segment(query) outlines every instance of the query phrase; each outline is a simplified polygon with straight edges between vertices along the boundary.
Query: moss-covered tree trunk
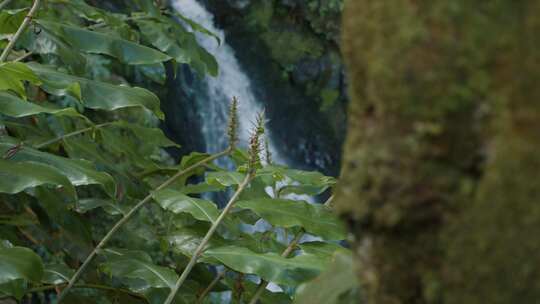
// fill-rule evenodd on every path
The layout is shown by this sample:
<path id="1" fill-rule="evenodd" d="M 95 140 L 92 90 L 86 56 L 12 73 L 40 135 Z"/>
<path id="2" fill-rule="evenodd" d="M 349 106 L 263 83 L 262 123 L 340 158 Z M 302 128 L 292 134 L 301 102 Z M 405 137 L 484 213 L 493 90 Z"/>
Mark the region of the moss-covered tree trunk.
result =
<path id="1" fill-rule="evenodd" d="M 468 304 L 485 303 L 539 303 L 540 297 L 540 82 L 540 1 L 516 0 L 471 1 L 467 0 L 394 1 L 390 0 L 349 0 L 345 9 L 343 47 L 349 70 L 351 102 L 342 176 L 336 207 L 347 220 L 355 237 L 354 246 L 364 299 L 369 304 L 420 303 Z"/>

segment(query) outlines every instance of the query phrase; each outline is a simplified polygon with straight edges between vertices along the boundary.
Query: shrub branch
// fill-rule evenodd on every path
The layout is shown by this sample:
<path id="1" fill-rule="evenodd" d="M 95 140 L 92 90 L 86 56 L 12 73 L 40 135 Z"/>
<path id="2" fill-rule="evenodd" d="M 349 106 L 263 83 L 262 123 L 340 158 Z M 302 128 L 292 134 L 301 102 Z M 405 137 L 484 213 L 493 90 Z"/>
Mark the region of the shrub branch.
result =
<path id="1" fill-rule="evenodd" d="M 57 303 L 61 302 L 72 287 L 89 265 L 90 263 L 97 254 L 107 243 L 114 234 L 144 205 L 152 199 L 152 191 L 119 220 L 98 244 L 71 278 L 68 284 L 59 296 Z M 171 184 L 176 180 L 187 173 L 218 158 L 228 155 L 231 151 L 229 148 L 221 152 L 208 157 L 183 170 L 180 171 L 153 190 L 155 191 L 159 191 L 165 188 Z"/>
<path id="2" fill-rule="evenodd" d="M 29 12 L 24 19 L 20 26 L 16 32 L 10 40 L 8 44 L 0 56 L 0 63 L 5 62 L 9 54 L 15 45 L 16 42 L 24 32 L 33 18 L 40 5 L 41 0 L 34 0 L 34 2 Z M 4 5 L 4 3 L 1 4 Z"/>
<path id="3" fill-rule="evenodd" d="M 47 146 L 70 137 L 78 135 L 87 132 L 99 129 L 108 126 L 112 124 L 110 121 L 109 123 L 105 123 L 96 125 L 78 130 L 59 136 L 50 140 L 44 142 L 35 146 L 34 148 L 39 149 L 43 148 Z"/>
<path id="4" fill-rule="evenodd" d="M 287 258 L 290 254 L 298 244 L 301 239 L 304 236 L 305 232 L 302 228 L 300 233 L 292 240 L 286 249 L 282 252 L 281 256 Z M 262 280 L 258 287 L 249 304 L 256 304 L 258 300 L 266 288 L 268 286 L 269 282 Z M 331 203 L 334 197 L 333 195 L 323 204 L 326 206 L 330 206 Z"/>
<path id="5" fill-rule="evenodd" d="M 256 123 L 253 129 L 249 144 L 249 150 L 248 171 L 244 179 L 239 185 L 237 189 L 224 208 L 216 220 L 209 229 L 203 239 L 194 252 L 190 260 L 177 281 L 174 287 L 171 291 L 164 304 L 171 304 L 178 291 L 187 278 L 189 274 L 206 248 L 208 243 L 222 221 L 233 207 L 240 195 L 249 185 L 255 176 L 257 166 L 259 165 L 260 155 L 260 141 L 261 137 L 264 133 L 264 117 L 263 113 L 259 113 Z M 234 127 L 237 124 L 234 122 L 237 105 L 237 101 L 235 97 L 231 105 L 232 113 L 229 125 Z M 234 148 L 235 132 L 228 131 L 233 135 L 229 138 L 231 142 L 230 149 Z"/>
<path id="6" fill-rule="evenodd" d="M 197 262 L 198 259 L 202 254 L 211 238 L 220 224 L 228 213 L 232 208 L 238 199 L 240 195 L 246 188 L 254 177 L 254 171 L 250 171 L 246 176 L 225 207 L 219 216 L 216 220 L 212 225 L 199 245 L 193 254 L 188 264 L 184 269 L 180 277 L 171 291 L 164 304 L 171 304 L 173 301 L 175 296 L 182 285 Z"/>

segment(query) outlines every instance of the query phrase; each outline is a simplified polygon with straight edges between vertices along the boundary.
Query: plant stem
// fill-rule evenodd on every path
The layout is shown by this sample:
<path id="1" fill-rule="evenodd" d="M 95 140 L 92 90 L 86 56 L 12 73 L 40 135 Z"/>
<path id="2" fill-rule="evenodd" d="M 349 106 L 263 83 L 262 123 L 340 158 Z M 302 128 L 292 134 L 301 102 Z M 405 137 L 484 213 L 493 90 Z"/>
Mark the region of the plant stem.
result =
<path id="1" fill-rule="evenodd" d="M 218 273 L 214 279 L 208 285 L 205 290 L 201 293 L 197 299 L 197 303 L 195 304 L 201 304 L 204 299 L 217 284 L 225 275 L 225 270 L 221 271 L 223 272 Z"/>
<path id="2" fill-rule="evenodd" d="M 216 230 L 225 217 L 232 208 L 240 195 L 249 184 L 254 176 L 254 172 L 250 171 L 246 176 L 221 213 L 214 223 L 212 225 L 199 245 L 192 256 L 188 264 L 185 268 L 180 277 L 171 291 L 164 304 L 171 304 L 173 301 L 176 294 L 180 288 L 195 265 L 198 259 L 205 249 L 205 248 Z"/>
<path id="3" fill-rule="evenodd" d="M 3 10 L 6 6 L 10 4 L 11 1 L 12 3 L 12 0 L 4 0 L 4 1 L 0 3 L 0 10 Z"/>
<path id="4" fill-rule="evenodd" d="M 34 148 L 39 149 L 43 148 L 54 143 L 65 139 L 70 137 L 84 133 L 90 131 L 105 127 L 112 124 L 112 122 L 107 122 L 109 123 L 105 123 L 96 125 L 82 129 L 71 132 L 57 137 L 50 140 L 44 142 L 35 146 L 34 147 Z"/>
<path id="5" fill-rule="evenodd" d="M 110 287 L 110 286 L 95 284 L 76 284 L 73 288 L 84 288 L 104 290 L 120 292 L 124 293 L 129 295 L 143 300 L 148 304 L 148 300 L 142 295 L 131 291 L 126 289 Z M 66 282 L 62 284 L 54 285 L 46 285 L 37 287 L 27 290 L 27 294 L 45 291 L 49 290 L 53 290 L 60 286 L 67 284 Z"/>
<path id="6" fill-rule="evenodd" d="M 16 62 L 19 62 L 24 60 L 30 56 L 33 55 L 33 52 L 26 52 L 26 53 L 22 55 L 14 60 L 12 61 Z"/>
<path id="7" fill-rule="evenodd" d="M 225 275 L 226 271 L 224 270 L 223 270 L 215 276 L 215 277 L 207 287 L 199 296 L 196 303 L 198 304 L 202 303 L 202 302 L 208 293 L 212 292 L 211 291 L 217 284 Z"/>
<path id="8" fill-rule="evenodd" d="M 0 63 L 4 62 L 15 45 L 16 42 L 24 32 L 28 26 L 34 16 L 34 15 L 38 9 L 40 4 L 40 0 L 34 0 L 34 2 L 29 12 L 24 19 L 22 23 L 15 34 L 14 35 L 10 40 L 8 44 L 0 56 Z M 6 5 L 4 1 L 3 5 Z"/>
<path id="9" fill-rule="evenodd" d="M 297 245 L 302 237 L 304 236 L 304 231 L 302 230 L 289 244 L 286 249 L 282 252 L 281 257 L 288 257 Z M 252 298 L 249 304 L 256 304 L 258 300 L 270 282 L 262 280 Z"/>
<path id="10" fill-rule="evenodd" d="M 71 278 L 66 288 L 59 295 L 57 303 L 60 303 L 65 296 L 73 286 L 76 281 L 77 281 L 93 259 L 97 254 L 117 231 L 144 205 L 152 199 L 152 192 L 136 205 L 117 222 L 98 244 Z M 229 148 L 221 152 L 208 157 L 200 161 L 185 169 L 180 171 L 153 190 L 155 191 L 159 191 L 165 188 L 171 184 L 177 179 L 183 175 L 205 164 L 223 156 L 228 155 L 232 150 Z"/>
<path id="11" fill-rule="evenodd" d="M 284 257 L 288 257 L 291 252 L 292 252 L 299 242 L 300 240 L 304 235 L 305 231 L 302 229 L 300 233 L 293 239 L 286 249 L 282 252 L 281 256 Z M 262 280 L 257 289 L 249 304 L 256 304 L 258 300 L 266 288 L 268 286 L 269 282 Z M 324 204 L 325 206 L 329 206 L 333 200 L 334 196 L 332 194 Z"/>

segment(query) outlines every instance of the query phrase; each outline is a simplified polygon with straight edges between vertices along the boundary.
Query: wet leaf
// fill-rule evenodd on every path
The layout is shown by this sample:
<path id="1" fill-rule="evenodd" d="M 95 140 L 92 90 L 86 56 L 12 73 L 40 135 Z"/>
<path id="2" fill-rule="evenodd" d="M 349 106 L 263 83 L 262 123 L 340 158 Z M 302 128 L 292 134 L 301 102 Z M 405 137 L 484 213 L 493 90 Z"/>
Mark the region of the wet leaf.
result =
<path id="1" fill-rule="evenodd" d="M 122 108 L 131 107 L 144 107 L 154 112 L 157 117 L 161 119 L 164 117 L 159 105 L 160 103 L 156 95 L 145 89 L 135 87 L 121 86 L 74 76 L 59 72 L 51 68 L 35 63 L 27 64 L 40 78 L 43 82 L 43 88 L 51 94 L 63 96 L 68 95 L 74 96 L 72 88 L 74 83 L 78 84 L 80 88 L 81 99 L 85 107 L 110 111 Z"/>
<path id="2" fill-rule="evenodd" d="M 8 62 L 6 63 L 0 63 L 0 91 L 5 90 L 9 90 L 14 92 L 22 98 L 26 99 L 26 93 L 24 84 L 24 80 L 37 85 L 41 83 L 41 82 L 37 75 L 28 67 L 24 63 L 16 62 Z"/>
<path id="3" fill-rule="evenodd" d="M 105 54 L 116 58 L 122 62 L 128 64 L 154 64 L 170 60 L 172 58 L 158 51 L 136 43 L 94 31 L 91 31 L 83 28 L 56 22 L 43 20 L 37 20 L 37 23 L 48 31 L 53 32 L 58 35 L 71 46 L 79 51 L 97 54 Z"/>
<path id="4" fill-rule="evenodd" d="M 165 267 L 153 264 L 149 256 L 143 252 L 133 252 L 114 249 L 105 249 L 100 253 L 106 256 L 107 261 L 102 265 L 106 270 L 115 277 L 139 280 L 145 281 L 143 285 L 134 282 L 132 286 L 137 286 L 138 292 L 152 288 L 173 288 L 178 277 L 172 269 Z"/>
<path id="5" fill-rule="evenodd" d="M 40 282 L 43 276 L 44 268 L 40 257 L 30 249 L 22 247 L 14 247 L 10 248 L 0 248 L 0 284 L 19 279 L 23 279 L 32 282 Z"/>
<path id="6" fill-rule="evenodd" d="M 302 255 L 287 259 L 275 253 L 258 254 L 246 248 L 234 246 L 223 246 L 225 247 L 211 248 L 205 251 L 203 256 L 217 259 L 228 267 L 242 273 L 255 274 L 267 281 L 294 286 L 300 283 L 308 280 L 316 276 L 323 270 L 325 265 L 324 261 L 311 255 Z"/>
<path id="7" fill-rule="evenodd" d="M 11 94 L 4 92 L 0 92 L 0 113 L 9 116 L 19 118 L 43 113 L 61 116 L 65 116 L 76 117 L 84 119 L 88 121 L 88 119 L 74 109 L 70 107 L 66 108 L 58 108 L 51 104 L 45 103 L 38 104 L 26 101 L 19 98 Z"/>
<path id="8" fill-rule="evenodd" d="M 177 191 L 170 189 L 166 189 L 152 193 L 152 196 L 160 205 L 163 209 L 168 210 L 174 213 L 189 213 L 195 218 L 202 221 L 213 222 L 216 220 L 219 215 L 219 211 L 214 203 L 210 201 L 191 197 Z"/>
<path id="9" fill-rule="evenodd" d="M 96 184 L 101 185 L 107 193 L 112 197 L 114 197 L 115 189 L 115 182 L 109 174 L 97 171 L 91 163 L 86 161 L 66 158 L 58 156 L 26 147 L 22 147 L 8 159 L 11 161 L 23 164 L 27 162 L 33 162 L 48 165 L 55 168 L 60 173 L 69 179 L 70 183 L 76 186 Z M 8 150 L 13 149 L 16 145 L 5 143 L 0 143 L 0 155 L 5 155 Z"/>
<path id="10" fill-rule="evenodd" d="M 39 163 L 30 161 L 26 161 L 18 162 L 0 159 L 0 192 L 12 194 L 18 193 L 27 189 L 43 185 L 49 185 L 62 186 L 72 197 L 76 197 L 75 190 L 67 177 L 59 172 L 60 171 L 49 165 Z"/>
<path id="11" fill-rule="evenodd" d="M 283 199 L 260 198 L 237 202 L 236 206 L 239 208 L 250 209 L 269 222 L 273 225 L 280 227 L 288 228 L 297 226 L 302 227 L 308 232 L 328 240 L 341 240 L 345 238 L 345 229 L 343 225 L 335 215 L 326 206 L 315 204 L 310 204 L 304 201 L 298 201 Z"/>

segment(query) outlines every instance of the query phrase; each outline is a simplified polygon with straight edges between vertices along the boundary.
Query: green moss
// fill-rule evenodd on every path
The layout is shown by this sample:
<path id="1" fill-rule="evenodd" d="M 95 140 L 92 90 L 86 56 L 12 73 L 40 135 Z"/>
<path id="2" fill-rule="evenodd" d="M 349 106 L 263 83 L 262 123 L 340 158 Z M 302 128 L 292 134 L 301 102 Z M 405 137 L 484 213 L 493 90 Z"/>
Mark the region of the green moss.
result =
<path id="1" fill-rule="evenodd" d="M 308 33 L 304 33 L 290 29 L 284 29 L 282 30 L 272 30 L 262 34 L 262 39 L 270 50 L 272 58 L 278 62 L 283 66 L 292 65 L 304 58 L 309 57 L 315 58 L 321 56 L 324 51 L 324 47 L 318 39 Z"/>
<path id="2" fill-rule="evenodd" d="M 534 237 L 540 232 L 540 161 L 538 155 L 540 148 L 537 132 L 540 128 L 540 87 L 537 82 L 540 78 L 539 41 L 533 37 L 539 30 L 540 19 L 531 13 L 540 9 L 540 3 L 527 1 L 442 1 L 410 2 L 349 0 L 344 19 L 344 50 L 351 82 L 351 101 L 341 182 L 335 207 L 347 218 L 356 237 L 356 250 L 359 254 L 360 277 L 366 288 L 367 303 L 452 303 L 533 303 L 540 297 L 540 260 L 535 254 L 540 248 Z M 491 152 L 488 167 L 484 168 L 481 160 L 487 150 Z M 503 126 L 492 130 L 492 125 Z"/>
<path id="3" fill-rule="evenodd" d="M 325 111 L 329 109 L 336 102 L 339 97 L 339 91 L 331 89 L 323 89 L 321 92 L 321 98 L 322 102 L 320 107 L 321 111 Z"/>
<path id="4" fill-rule="evenodd" d="M 444 292 L 447 304 L 469 303 L 473 304 L 490 303 L 496 304 L 515 303 L 535 303 L 540 297 L 540 259 L 538 255 L 540 244 L 535 238 L 540 234 L 540 187 L 537 183 L 540 179 L 540 160 L 538 153 L 540 146 L 537 140 L 510 133 L 501 136 L 496 148 L 498 154 L 487 168 L 487 172 L 480 187 L 476 202 L 464 207 L 463 215 L 447 232 L 447 263 L 450 275 Z"/>
<path id="5" fill-rule="evenodd" d="M 249 7 L 249 11 L 245 17 L 245 21 L 247 25 L 257 31 L 261 30 L 265 30 L 269 29 L 271 20 L 274 15 L 274 5 L 273 1 L 257 1 Z"/>

